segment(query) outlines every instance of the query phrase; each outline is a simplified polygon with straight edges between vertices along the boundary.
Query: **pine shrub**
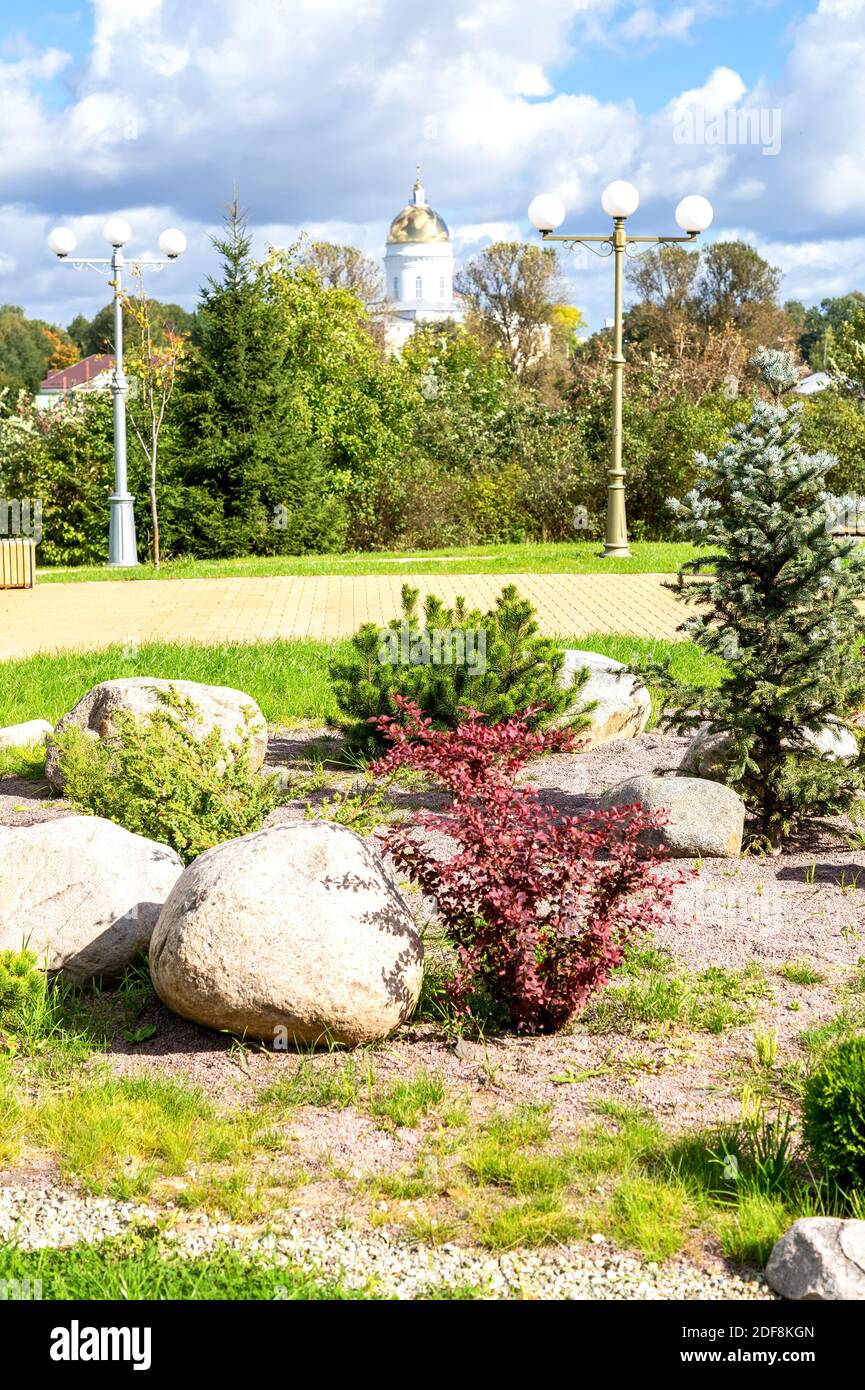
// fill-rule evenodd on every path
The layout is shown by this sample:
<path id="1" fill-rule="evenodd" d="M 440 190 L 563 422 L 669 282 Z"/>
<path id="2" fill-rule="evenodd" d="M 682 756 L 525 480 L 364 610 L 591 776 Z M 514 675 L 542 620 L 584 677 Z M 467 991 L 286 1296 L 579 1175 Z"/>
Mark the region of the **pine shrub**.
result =
<path id="1" fill-rule="evenodd" d="M 856 538 L 835 535 L 834 503 L 825 489 L 825 477 L 836 461 L 826 453 L 806 454 L 799 443 L 802 403 L 783 404 L 781 398 L 798 377 L 788 353 L 762 349 L 754 359 L 774 400 L 755 399 L 749 422 L 735 426 L 727 443 L 713 459 L 697 455 L 701 480 L 681 501 L 670 502 L 682 533 L 710 552 L 684 569 L 714 566 L 713 579 L 684 585 L 681 597 L 706 605 L 684 628 L 703 650 L 726 660 L 725 672 L 717 689 L 678 686 L 664 667 L 645 665 L 638 670 L 662 692 L 665 722 L 683 733 L 708 719 L 711 732 L 727 736 L 729 749 L 718 776 L 740 793 L 755 820 L 757 833 L 775 848 L 805 819 L 847 811 L 865 782 L 863 757 L 829 758 L 817 747 L 817 735 L 850 727 L 850 715 L 865 703 L 865 670 L 857 643 L 862 620 L 856 605 L 865 593 L 865 555 Z"/>
<path id="2" fill-rule="evenodd" d="M 21 1027 L 28 1012 L 40 1003 L 45 991 L 45 977 L 38 968 L 36 955 L 28 950 L 2 949 L 0 953 L 0 1030 L 10 1030 L 13 1034 Z"/>
<path id="3" fill-rule="evenodd" d="M 634 935 L 663 920 L 675 880 L 656 872 L 661 857 L 645 845 L 644 832 L 659 825 L 658 818 L 629 807 L 580 817 L 561 816 L 539 799 L 537 789 L 514 781 L 530 760 L 546 753 L 574 750 L 574 734 L 569 730 L 532 731 L 530 714 L 492 724 L 474 710 L 453 730 L 436 730 L 417 705 L 396 695 L 397 715 L 380 717 L 377 726 L 391 747 L 372 770 L 385 777 L 406 766 L 435 780 L 451 795 L 448 811 L 416 813 L 410 823 L 390 829 L 384 840 L 397 865 L 435 902 L 437 914 L 456 957 L 456 974 L 446 987 L 457 1013 L 483 1015 L 495 1024 L 525 1034 L 550 1033 L 563 1027 L 606 982 Z M 442 832 L 458 846 L 454 857 L 443 859 L 417 836 L 420 829 Z"/>
<path id="4" fill-rule="evenodd" d="M 825 1174 L 843 1186 L 865 1187 L 865 1038 L 853 1038 L 837 1044 L 827 1052 L 807 1081 L 804 1099 L 803 1133 L 812 1155 Z"/>
<path id="5" fill-rule="evenodd" d="M 343 726 L 351 744 L 382 746 L 377 719 L 395 714 L 397 695 L 416 704 L 437 728 L 455 728 L 466 708 L 476 709 L 495 722 L 531 709 L 528 725 L 540 728 L 574 703 L 589 672 L 565 691 L 559 684 L 565 656 L 553 640 L 540 636 L 532 604 L 520 596 L 514 586 L 505 586 L 490 612 L 467 608 L 464 599 L 458 597 L 452 609 L 432 593 L 425 598 L 422 616 L 418 610 L 419 590 L 402 586 L 402 614 L 383 631 L 373 624 L 365 624 L 353 638 L 349 655 L 332 660 L 330 672 Z M 587 721 L 581 712 L 569 721 L 571 729 L 581 728 Z M 463 659 L 446 659 L 455 653 L 464 652 Z"/>
<path id="6" fill-rule="evenodd" d="M 286 797 L 273 777 L 252 772 L 248 758 L 252 736 L 248 714 L 239 745 L 227 748 L 218 729 L 211 730 L 202 740 L 196 727 L 201 718 L 193 702 L 173 688 L 157 692 L 160 705 L 152 714 L 140 719 L 123 710 L 114 716 L 112 737 L 97 740 L 72 727 L 55 736 L 66 799 L 78 809 L 110 819 L 132 832 L 172 846 L 186 864 L 217 843 L 259 830 L 266 815 Z"/>

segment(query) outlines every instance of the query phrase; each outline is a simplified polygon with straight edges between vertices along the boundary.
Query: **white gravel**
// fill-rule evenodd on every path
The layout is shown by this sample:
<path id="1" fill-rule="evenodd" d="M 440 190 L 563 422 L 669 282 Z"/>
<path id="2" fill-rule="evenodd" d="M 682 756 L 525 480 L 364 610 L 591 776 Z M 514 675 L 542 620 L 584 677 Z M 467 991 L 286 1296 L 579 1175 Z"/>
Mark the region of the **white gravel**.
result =
<path id="1" fill-rule="evenodd" d="M 189 1255 L 208 1254 L 223 1245 L 282 1263 L 301 1264 L 327 1277 L 340 1278 L 347 1286 L 401 1299 L 422 1299 L 430 1287 L 473 1285 L 489 1298 L 527 1297 L 544 1300 L 771 1300 L 775 1297 L 761 1277 L 745 1278 L 723 1271 L 710 1272 L 682 1259 L 658 1264 L 613 1251 L 599 1236 L 594 1249 L 572 1246 L 494 1255 L 450 1243 L 435 1249 L 415 1244 L 395 1233 L 354 1228 L 253 1236 L 224 1223 L 203 1222 L 195 1231 L 163 1231 L 165 1245 Z M 59 1248 L 121 1234 L 134 1226 L 155 1226 L 159 1216 L 153 1208 L 106 1198 L 84 1197 L 60 1188 L 49 1192 L 5 1186 L 0 1189 L 0 1240 L 13 1239 L 22 1249 Z"/>

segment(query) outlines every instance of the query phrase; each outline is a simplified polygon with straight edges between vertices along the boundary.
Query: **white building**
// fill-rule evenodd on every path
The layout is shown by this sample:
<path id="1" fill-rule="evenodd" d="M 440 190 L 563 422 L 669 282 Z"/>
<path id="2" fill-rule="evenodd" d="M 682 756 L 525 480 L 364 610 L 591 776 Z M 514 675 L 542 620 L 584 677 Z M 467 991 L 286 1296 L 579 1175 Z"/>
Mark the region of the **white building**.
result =
<path id="1" fill-rule="evenodd" d="M 388 347 L 398 350 L 410 336 L 416 324 L 448 320 L 462 321 L 464 309 L 453 290 L 454 256 L 450 233 L 444 219 L 428 205 L 418 169 L 411 202 L 399 212 L 390 225 L 384 262 L 387 306 L 386 339 Z"/>

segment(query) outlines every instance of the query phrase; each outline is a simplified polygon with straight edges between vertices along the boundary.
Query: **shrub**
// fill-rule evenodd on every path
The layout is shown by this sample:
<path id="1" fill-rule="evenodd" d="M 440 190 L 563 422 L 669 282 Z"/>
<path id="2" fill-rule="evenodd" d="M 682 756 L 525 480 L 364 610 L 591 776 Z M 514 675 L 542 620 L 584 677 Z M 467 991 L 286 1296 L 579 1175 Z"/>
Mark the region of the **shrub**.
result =
<path id="1" fill-rule="evenodd" d="M 820 1065 L 807 1080 L 804 1099 L 803 1132 L 814 1158 L 828 1176 L 840 1182 L 865 1187 L 865 1038 L 854 1038 L 839 1043 L 826 1053 Z"/>
<path id="2" fill-rule="evenodd" d="M 92 739 L 72 727 L 55 738 L 67 799 L 79 809 L 111 819 L 128 830 L 172 846 L 186 863 L 218 843 L 258 830 L 267 814 L 285 797 L 273 777 L 254 775 L 249 766 L 249 752 L 252 734 L 248 714 L 240 744 L 228 749 L 216 728 L 200 740 L 195 730 L 200 716 L 193 702 L 172 688 L 157 692 L 161 707 L 142 720 L 124 711 L 114 716 L 114 734 L 108 739 Z"/>
<path id="3" fill-rule="evenodd" d="M 0 1030 L 8 1029 L 14 1033 L 21 1027 L 28 1012 L 40 1003 L 45 993 L 45 977 L 38 968 L 36 955 L 28 950 L 2 949 L 0 953 Z"/>
<path id="4" fill-rule="evenodd" d="M 538 732 L 529 727 L 533 712 L 492 725 L 474 710 L 452 731 L 436 730 L 417 705 L 396 695 L 397 716 L 380 716 L 376 725 L 392 747 L 373 769 L 383 776 L 405 766 L 434 778 L 452 795 L 447 813 L 417 813 L 411 824 L 389 830 L 384 842 L 399 866 L 434 900 L 447 939 L 456 952 L 457 970 L 447 989 L 458 1013 L 486 1010 L 495 1022 L 529 1035 L 561 1029 L 606 981 L 634 934 L 661 920 L 675 881 L 656 872 L 658 857 L 641 842 L 641 834 L 659 821 L 630 807 L 580 818 L 560 816 L 540 801 L 535 787 L 514 784 L 517 774 L 533 758 L 549 752 L 574 750 L 574 734 L 569 730 Z M 459 848 L 452 859 L 440 859 L 417 839 L 417 828 L 444 832 Z"/>
<path id="5" fill-rule="evenodd" d="M 773 401 L 755 400 L 749 423 L 735 427 L 729 440 L 714 459 L 701 458 L 702 478 L 682 501 L 672 503 L 681 530 L 694 544 L 712 547 L 712 553 L 684 568 L 715 566 L 714 579 L 684 586 L 681 596 L 705 605 L 686 627 L 702 650 L 727 660 L 718 689 L 678 686 L 664 669 L 644 667 L 639 673 L 663 691 L 667 721 L 681 733 L 707 719 L 712 732 L 729 736 L 730 755 L 720 777 L 742 795 L 764 838 L 775 847 L 804 819 L 844 812 L 852 805 L 865 781 L 863 757 L 833 758 L 823 755 L 816 737 L 828 727 L 842 728 L 865 700 L 865 676 L 858 649 L 859 601 L 865 594 L 865 557 L 856 538 L 833 535 L 834 509 L 824 487 L 834 460 L 827 454 L 805 454 L 800 443 L 802 404 L 783 405 L 781 397 L 798 379 L 790 354 L 763 350 L 755 357 Z"/>
<path id="6" fill-rule="evenodd" d="M 402 615 L 383 630 L 366 623 L 353 638 L 350 655 L 332 660 L 330 668 L 334 691 L 350 741 L 362 745 L 381 741 L 378 718 L 395 714 L 397 695 L 416 704 L 437 728 L 455 728 L 465 707 L 476 709 L 495 722 L 532 708 L 529 725 L 538 728 L 572 704 L 588 674 L 565 691 L 558 686 L 565 657 L 554 641 L 540 636 L 531 603 L 519 596 L 514 586 L 505 586 L 491 611 L 468 610 L 460 597 L 452 609 L 431 593 L 425 600 L 422 621 L 418 614 L 418 591 L 405 584 L 402 590 Z M 581 727 L 585 720 L 581 715 L 573 720 L 570 727 Z"/>

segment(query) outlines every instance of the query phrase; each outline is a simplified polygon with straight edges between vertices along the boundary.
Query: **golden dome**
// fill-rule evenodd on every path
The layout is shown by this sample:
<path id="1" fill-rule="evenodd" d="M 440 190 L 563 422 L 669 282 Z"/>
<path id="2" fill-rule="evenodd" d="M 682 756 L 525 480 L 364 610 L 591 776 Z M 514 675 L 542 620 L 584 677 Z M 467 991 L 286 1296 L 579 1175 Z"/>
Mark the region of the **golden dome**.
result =
<path id="1" fill-rule="evenodd" d="M 415 243 L 450 242 L 450 232 L 443 218 L 426 203 L 424 190 L 418 169 L 413 192 L 413 201 L 402 209 L 392 221 L 388 236 L 388 243 Z"/>

